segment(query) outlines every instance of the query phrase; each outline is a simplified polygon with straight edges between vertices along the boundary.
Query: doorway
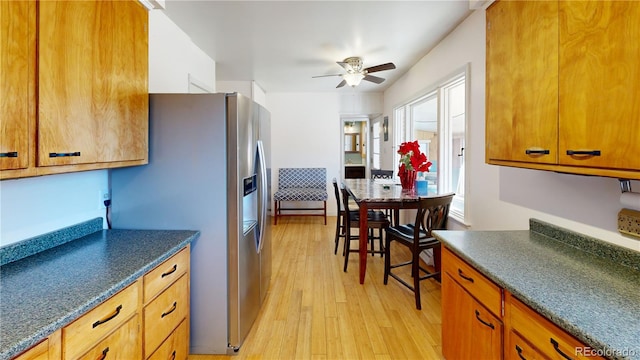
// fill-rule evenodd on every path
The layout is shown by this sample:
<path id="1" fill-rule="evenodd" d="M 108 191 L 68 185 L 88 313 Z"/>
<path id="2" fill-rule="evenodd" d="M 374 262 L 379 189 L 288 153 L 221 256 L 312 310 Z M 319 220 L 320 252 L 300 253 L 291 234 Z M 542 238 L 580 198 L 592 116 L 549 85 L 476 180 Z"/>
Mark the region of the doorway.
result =
<path id="1" fill-rule="evenodd" d="M 367 178 L 369 173 L 369 130 L 369 120 L 367 116 L 341 117 L 341 143 L 342 155 L 341 159 L 342 175 L 343 178 Z"/>

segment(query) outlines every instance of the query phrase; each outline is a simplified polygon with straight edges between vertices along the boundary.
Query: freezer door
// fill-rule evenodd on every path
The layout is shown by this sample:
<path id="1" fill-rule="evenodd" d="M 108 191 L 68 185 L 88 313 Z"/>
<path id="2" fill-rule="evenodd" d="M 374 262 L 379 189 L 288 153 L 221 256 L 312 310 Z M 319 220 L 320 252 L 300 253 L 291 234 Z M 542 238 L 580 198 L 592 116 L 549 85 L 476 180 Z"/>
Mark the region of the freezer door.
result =
<path id="1" fill-rule="evenodd" d="M 229 312 L 228 335 L 229 339 L 228 352 L 233 353 L 239 349 L 256 319 L 261 306 L 260 287 L 259 225 L 261 215 L 259 210 L 260 196 L 262 192 L 258 190 L 261 180 L 256 171 L 259 167 L 256 163 L 257 131 L 255 127 L 253 101 L 238 94 L 228 94 L 227 99 L 228 157 L 228 199 L 228 225 L 229 231 L 228 246 Z"/>

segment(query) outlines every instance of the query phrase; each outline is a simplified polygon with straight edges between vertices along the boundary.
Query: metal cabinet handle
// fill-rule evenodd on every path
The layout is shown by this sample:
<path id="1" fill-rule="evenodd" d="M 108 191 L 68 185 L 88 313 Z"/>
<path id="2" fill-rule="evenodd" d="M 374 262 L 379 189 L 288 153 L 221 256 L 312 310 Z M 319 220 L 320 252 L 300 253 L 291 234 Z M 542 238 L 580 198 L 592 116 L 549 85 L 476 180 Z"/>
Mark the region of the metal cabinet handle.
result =
<path id="1" fill-rule="evenodd" d="M 108 347 L 103 350 L 101 356 L 97 359 L 100 360 L 104 360 L 106 358 L 107 354 L 109 351 L 109 347 Z"/>
<path id="2" fill-rule="evenodd" d="M 465 275 L 461 269 L 458 269 L 458 275 L 463 279 L 469 281 L 469 282 L 474 283 L 474 279 Z"/>
<path id="3" fill-rule="evenodd" d="M 576 155 L 598 156 L 602 155 L 600 150 L 583 150 L 585 151 L 579 150 L 568 150 L 567 149 L 566 154 L 571 156 Z"/>
<path id="4" fill-rule="evenodd" d="M 550 154 L 550 150 L 546 149 L 526 149 L 525 153 L 528 155 L 543 155 Z"/>
<path id="5" fill-rule="evenodd" d="M 56 157 L 68 157 L 77 156 L 81 156 L 81 153 L 79 152 L 72 152 L 68 153 L 49 153 L 49 157 L 53 158 Z"/>
<path id="6" fill-rule="evenodd" d="M 524 360 L 528 360 L 522 355 L 523 350 L 517 345 L 515 345 L 515 348 L 520 359 Z"/>
<path id="7" fill-rule="evenodd" d="M 563 357 L 568 360 L 573 360 L 573 359 L 559 349 L 559 345 L 557 341 L 552 338 L 550 338 L 550 341 L 553 346 L 555 351 L 561 355 Z"/>
<path id="8" fill-rule="evenodd" d="M 480 314 L 478 310 L 475 310 L 476 319 L 484 325 L 491 328 L 491 329 L 495 329 L 495 326 L 491 323 L 485 321 L 480 318 Z"/>
<path id="9" fill-rule="evenodd" d="M 0 153 L 0 157 L 17 158 L 18 156 L 18 152 L 3 152 L 5 153 Z"/>
<path id="10" fill-rule="evenodd" d="M 163 278 L 173 273 L 177 270 L 177 264 L 174 264 L 171 270 L 170 270 L 166 272 L 161 275 L 161 278 Z"/>
<path id="11" fill-rule="evenodd" d="M 172 308 L 166 312 L 165 312 L 161 314 L 161 318 L 163 318 L 168 315 L 175 311 L 177 307 L 177 302 L 174 302 Z"/>
<path id="12" fill-rule="evenodd" d="M 97 322 L 93 323 L 93 328 L 94 328 L 111 320 L 117 316 L 118 316 L 122 308 L 122 305 L 119 305 L 115 310 L 115 312 L 111 315 L 104 319 L 96 321 Z"/>
<path id="13" fill-rule="evenodd" d="M 172 352 L 170 358 L 171 360 L 175 360 L 176 356 L 176 350 L 172 350 L 174 351 Z"/>

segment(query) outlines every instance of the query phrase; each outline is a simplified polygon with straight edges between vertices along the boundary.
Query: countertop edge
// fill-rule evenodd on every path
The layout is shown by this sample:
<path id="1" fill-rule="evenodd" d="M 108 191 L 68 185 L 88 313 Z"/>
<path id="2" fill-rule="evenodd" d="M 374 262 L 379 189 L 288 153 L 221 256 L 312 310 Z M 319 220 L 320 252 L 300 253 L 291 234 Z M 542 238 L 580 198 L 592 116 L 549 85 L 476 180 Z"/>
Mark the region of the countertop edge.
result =
<path id="1" fill-rule="evenodd" d="M 146 273 L 151 270 L 198 238 L 201 232 L 198 231 L 183 240 L 163 254 L 136 271 L 131 275 L 104 291 L 98 296 L 91 299 L 86 303 L 61 317 L 52 323 L 45 326 L 28 337 L 16 343 L 0 354 L 0 360 L 7 360 L 27 350 L 58 330 L 69 324 L 90 310 L 133 283 L 140 278 Z"/>

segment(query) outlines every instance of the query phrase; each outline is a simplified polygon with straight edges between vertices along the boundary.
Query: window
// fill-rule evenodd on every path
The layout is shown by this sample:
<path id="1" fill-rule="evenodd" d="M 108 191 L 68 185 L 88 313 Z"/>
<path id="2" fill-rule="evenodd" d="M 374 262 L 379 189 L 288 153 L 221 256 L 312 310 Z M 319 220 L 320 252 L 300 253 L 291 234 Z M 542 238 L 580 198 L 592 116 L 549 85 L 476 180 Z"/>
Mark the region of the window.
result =
<path id="1" fill-rule="evenodd" d="M 372 126 L 372 169 L 380 169 L 380 154 L 381 148 L 380 137 L 381 129 L 380 122 L 375 122 Z"/>
<path id="2" fill-rule="evenodd" d="M 394 109 L 394 123 L 395 127 L 394 152 L 402 142 L 417 140 L 420 145 L 421 149 L 432 163 L 428 173 L 418 174 L 427 179 L 429 192 L 456 192 L 450 211 L 450 215 L 464 223 L 465 170 L 464 161 L 464 151 L 466 139 L 466 70 L 450 78 L 418 97 Z"/>

